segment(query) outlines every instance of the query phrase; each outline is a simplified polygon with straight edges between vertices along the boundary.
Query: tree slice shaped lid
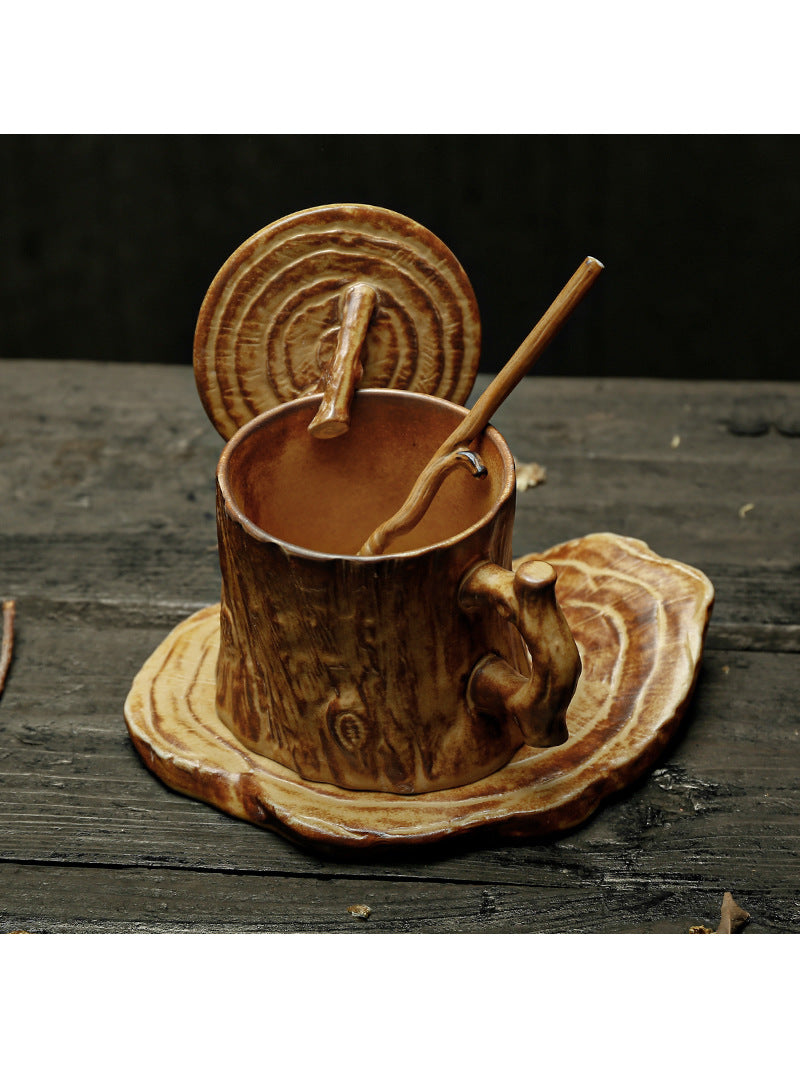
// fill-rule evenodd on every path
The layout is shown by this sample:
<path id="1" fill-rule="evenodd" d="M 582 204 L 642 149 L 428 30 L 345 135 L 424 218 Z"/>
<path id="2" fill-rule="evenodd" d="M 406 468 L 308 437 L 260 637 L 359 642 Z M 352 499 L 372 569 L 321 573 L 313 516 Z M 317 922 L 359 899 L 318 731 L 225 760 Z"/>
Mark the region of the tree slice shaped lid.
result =
<path id="1" fill-rule="evenodd" d="M 480 321 L 476 298 L 465 272 L 451 251 L 425 227 L 394 211 L 366 205 L 336 204 L 304 210 L 276 221 L 247 239 L 220 268 L 201 306 L 194 340 L 194 371 L 199 394 L 210 420 L 225 439 L 260 413 L 299 396 L 322 392 L 338 345 L 349 293 L 367 286 L 374 290 L 372 309 L 358 346 L 362 371 L 354 373 L 358 387 L 406 389 L 464 403 L 474 384 L 480 353 Z"/>

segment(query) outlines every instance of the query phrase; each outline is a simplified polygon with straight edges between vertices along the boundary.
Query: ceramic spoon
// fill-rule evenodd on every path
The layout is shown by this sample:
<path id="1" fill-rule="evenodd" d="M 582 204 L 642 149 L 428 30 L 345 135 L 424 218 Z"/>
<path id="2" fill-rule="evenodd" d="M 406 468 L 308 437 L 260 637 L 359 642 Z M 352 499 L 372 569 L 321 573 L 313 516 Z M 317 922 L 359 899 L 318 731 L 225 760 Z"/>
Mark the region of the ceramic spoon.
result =
<path id="1" fill-rule="evenodd" d="M 593 257 L 587 257 L 581 264 L 540 320 L 504 367 L 481 395 L 462 421 L 439 448 L 420 474 L 405 501 L 398 511 L 374 531 L 359 551 L 360 556 L 381 555 L 394 539 L 415 526 L 426 512 L 442 481 L 459 462 L 467 462 L 478 476 L 486 473 L 477 456 L 466 447 L 485 429 L 494 413 L 528 372 L 564 324 L 574 309 L 589 290 L 603 269 L 603 264 Z"/>

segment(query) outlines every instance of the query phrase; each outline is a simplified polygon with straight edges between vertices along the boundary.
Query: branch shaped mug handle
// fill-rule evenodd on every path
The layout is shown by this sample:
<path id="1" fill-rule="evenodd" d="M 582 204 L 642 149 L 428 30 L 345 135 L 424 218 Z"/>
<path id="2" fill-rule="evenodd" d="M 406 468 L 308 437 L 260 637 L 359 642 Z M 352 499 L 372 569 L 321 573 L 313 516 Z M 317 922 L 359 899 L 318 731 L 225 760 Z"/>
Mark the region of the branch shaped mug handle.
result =
<path id="1" fill-rule="evenodd" d="M 566 712 L 581 674 L 581 659 L 572 634 L 555 595 L 556 571 L 546 561 L 530 560 L 523 563 L 513 572 L 491 562 L 479 563 L 468 572 L 461 584 L 458 596 L 459 607 L 469 614 L 489 604 L 518 629 L 530 654 L 531 666 L 530 676 L 526 678 L 495 653 L 487 653 L 474 667 L 467 684 L 467 702 L 471 708 L 511 717 L 516 723 L 526 743 L 535 747 L 552 747 L 567 741 Z"/>

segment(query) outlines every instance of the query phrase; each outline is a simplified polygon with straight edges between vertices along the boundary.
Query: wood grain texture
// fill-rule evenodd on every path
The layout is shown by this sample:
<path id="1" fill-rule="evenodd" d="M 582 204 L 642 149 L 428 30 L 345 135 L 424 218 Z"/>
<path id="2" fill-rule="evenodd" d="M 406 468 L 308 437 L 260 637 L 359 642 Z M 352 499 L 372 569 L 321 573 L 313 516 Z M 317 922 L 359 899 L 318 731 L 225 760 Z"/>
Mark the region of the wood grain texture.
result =
<path id="1" fill-rule="evenodd" d="M 375 932 L 685 932 L 692 923 L 716 927 L 723 892 L 730 891 L 753 918 L 744 934 L 799 932 L 800 720 L 797 703 L 800 597 L 797 553 L 799 440 L 776 431 L 777 418 L 800 409 L 799 384 L 535 378 L 522 384 L 494 419 L 518 457 L 547 466 L 548 482 L 519 495 L 513 540 L 517 555 L 532 553 L 597 528 L 643 538 L 661 555 L 687 561 L 708 574 L 718 593 L 690 712 L 649 775 L 606 801 L 591 818 L 569 832 L 517 843 L 469 837 L 420 849 L 361 852 L 346 861 L 314 854 L 278 836 L 174 792 L 143 768 L 120 715 L 132 679 L 153 649 L 189 614 L 219 599 L 213 479 L 221 441 L 199 406 L 188 367 L 0 359 L 0 568 L 1 593 L 17 600 L 16 652 L 0 707 L 0 929 L 72 932 L 241 930 Z M 730 432 L 735 413 L 743 407 L 764 417 L 771 428 L 756 438 Z M 373 909 L 368 923 L 354 921 L 345 908 L 363 901 Z"/>
<path id="2" fill-rule="evenodd" d="M 34 933 L 333 933 L 359 935 L 425 933 L 480 934 L 577 933 L 687 933 L 692 923 L 718 923 L 721 893 L 697 880 L 664 879 L 658 889 L 607 884 L 593 884 L 574 866 L 563 885 L 546 885 L 547 879 L 522 870 L 499 872 L 495 879 L 453 880 L 443 892 L 443 883 L 434 877 L 425 880 L 343 870 L 334 878 L 292 876 L 270 877 L 256 871 L 248 874 L 219 871 L 65 866 L 31 866 L 9 863 L 5 872 L 20 904 L 11 922 L 0 901 L 0 931 L 21 928 Z M 368 922 L 356 920 L 348 908 L 360 904 L 371 908 Z M 760 932 L 781 932 L 780 922 L 771 930 L 772 917 L 760 915 Z M 637 906 L 643 919 L 631 922 L 630 914 Z M 96 892 L 101 879 L 104 892 Z"/>
<path id="3" fill-rule="evenodd" d="M 358 386 L 399 388 L 436 395 L 461 404 L 472 389 L 480 353 L 480 317 L 471 284 L 453 253 L 425 227 L 395 212 L 367 205 L 334 204 L 301 211 L 268 225 L 244 242 L 219 269 L 200 308 L 194 344 L 194 367 L 198 391 L 211 422 L 226 439 L 255 415 L 295 397 L 322 391 L 321 383 L 336 350 L 346 292 L 361 282 L 373 289 L 376 303 L 360 353 L 364 371 Z"/>
<path id="4" fill-rule="evenodd" d="M 308 782 L 285 768 L 248 750 L 219 720 L 216 709 L 214 670 L 219 646 L 219 608 L 204 609 L 179 626 L 153 654 L 137 676 L 126 704 L 126 719 L 132 738 L 147 765 L 174 789 L 208 801 L 237 816 L 325 848 L 346 848 L 425 843 L 488 828 L 502 836 L 534 836 L 570 828 L 588 817 L 605 797 L 635 780 L 660 754 L 678 725 L 696 681 L 714 591 L 703 575 L 684 565 L 660 559 L 641 542 L 596 534 L 542 554 L 559 570 L 559 598 L 581 653 L 585 669 L 567 713 L 569 741 L 553 749 L 522 748 L 508 765 L 474 784 L 409 798 L 348 790 Z"/>

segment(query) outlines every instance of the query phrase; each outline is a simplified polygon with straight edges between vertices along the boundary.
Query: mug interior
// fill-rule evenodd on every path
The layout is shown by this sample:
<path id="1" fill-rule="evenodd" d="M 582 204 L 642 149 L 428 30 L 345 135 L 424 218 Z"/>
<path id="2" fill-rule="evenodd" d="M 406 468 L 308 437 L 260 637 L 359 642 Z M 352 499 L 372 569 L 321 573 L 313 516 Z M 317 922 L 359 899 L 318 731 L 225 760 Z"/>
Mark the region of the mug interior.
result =
<path id="1" fill-rule="evenodd" d="M 334 439 L 317 439 L 307 431 L 321 398 L 308 397 L 280 406 L 243 427 L 229 442 L 220 461 L 219 480 L 223 495 L 247 520 L 272 537 L 310 551 L 333 555 L 354 556 L 372 532 L 402 505 L 421 470 L 464 416 L 466 409 L 430 396 L 396 390 L 360 390 L 354 395 L 349 432 Z M 458 465 L 445 479 L 419 525 L 389 544 L 387 556 L 415 550 L 455 538 L 486 519 L 514 489 L 513 460 L 501 435 L 491 427 L 476 441 L 476 449 L 489 472 L 485 478 L 475 478 L 466 466 Z"/>

